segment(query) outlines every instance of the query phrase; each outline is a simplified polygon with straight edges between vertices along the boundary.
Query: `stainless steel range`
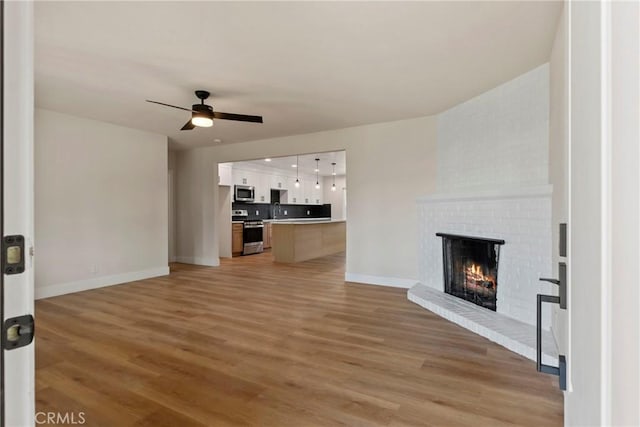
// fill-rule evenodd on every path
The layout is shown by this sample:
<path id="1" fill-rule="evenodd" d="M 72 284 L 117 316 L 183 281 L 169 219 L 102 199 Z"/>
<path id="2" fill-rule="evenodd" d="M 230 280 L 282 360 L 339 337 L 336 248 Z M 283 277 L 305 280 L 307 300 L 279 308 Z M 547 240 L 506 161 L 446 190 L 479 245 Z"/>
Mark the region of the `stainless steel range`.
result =
<path id="1" fill-rule="evenodd" d="M 243 224 L 243 255 L 248 255 L 263 252 L 264 247 L 263 244 L 263 235 L 264 225 L 262 220 L 245 220 Z"/>

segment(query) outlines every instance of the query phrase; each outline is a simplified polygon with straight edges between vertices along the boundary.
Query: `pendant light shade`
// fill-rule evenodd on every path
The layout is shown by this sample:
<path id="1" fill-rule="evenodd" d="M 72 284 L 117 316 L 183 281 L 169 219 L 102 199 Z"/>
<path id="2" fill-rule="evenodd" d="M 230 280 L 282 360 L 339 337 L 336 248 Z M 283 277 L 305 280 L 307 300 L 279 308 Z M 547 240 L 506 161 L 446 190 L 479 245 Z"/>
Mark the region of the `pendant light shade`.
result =
<path id="1" fill-rule="evenodd" d="M 315 168 L 316 174 L 316 182 L 315 187 L 316 189 L 320 189 L 319 178 L 319 158 L 317 158 L 315 159 L 316 163 L 316 170 Z"/>
<path id="2" fill-rule="evenodd" d="M 336 163 L 334 162 L 332 163 L 333 169 L 332 175 L 333 177 L 333 182 L 331 190 L 334 191 L 336 191 L 335 177 L 336 175 L 335 169 Z"/>
<path id="3" fill-rule="evenodd" d="M 299 156 L 296 156 L 296 176 L 295 187 L 298 188 L 300 187 L 299 174 L 299 167 L 298 169 L 299 163 Z"/>

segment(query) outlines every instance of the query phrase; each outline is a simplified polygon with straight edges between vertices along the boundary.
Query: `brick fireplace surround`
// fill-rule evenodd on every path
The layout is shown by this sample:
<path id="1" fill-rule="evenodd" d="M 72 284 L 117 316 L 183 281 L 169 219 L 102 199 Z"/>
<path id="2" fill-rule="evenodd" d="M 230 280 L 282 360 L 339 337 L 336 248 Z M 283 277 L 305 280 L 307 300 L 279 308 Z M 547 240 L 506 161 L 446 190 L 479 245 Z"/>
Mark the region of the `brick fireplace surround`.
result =
<path id="1" fill-rule="evenodd" d="M 426 196 L 418 199 L 418 211 L 420 240 L 420 282 L 408 291 L 408 297 L 412 301 L 456 323 L 531 359 L 535 359 L 536 293 L 552 293 L 551 285 L 538 281 L 538 277 L 549 277 L 552 271 L 551 246 L 551 185 L 518 188 L 514 190 L 488 191 Z M 444 293 L 442 249 L 441 239 L 436 236 L 436 232 L 499 239 L 504 239 L 505 243 L 501 248 L 498 270 L 497 311 L 493 311 Z M 556 363 L 557 353 L 550 329 L 550 310 L 548 305 L 543 313 L 544 343 L 543 348 L 545 363 Z"/>

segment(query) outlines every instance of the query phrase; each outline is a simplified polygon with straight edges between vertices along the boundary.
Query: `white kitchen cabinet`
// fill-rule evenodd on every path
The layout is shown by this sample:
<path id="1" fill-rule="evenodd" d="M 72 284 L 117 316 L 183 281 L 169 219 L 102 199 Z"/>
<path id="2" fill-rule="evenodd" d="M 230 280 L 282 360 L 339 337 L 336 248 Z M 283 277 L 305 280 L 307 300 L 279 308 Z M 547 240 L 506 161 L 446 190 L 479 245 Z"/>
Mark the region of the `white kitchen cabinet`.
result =
<path id="1" fill-rule="evenodd" d="M 262 203 L 270 203 L 270 176 L 266 174 L 256 172 L 254 175 L 254 183 L 249 185 L 255 185 L 255 202 Z"/>
<path id="2" fill-rule="evenodd" d="M 299 174 L 300 186 L 295 188 L 296 176 L 287 174 L 274 172 L 255 170 L 234 167 L 228 172 L 225 171 L 231 178 L 232 185 L 250 185 L 255 187 L 255 203 L 270 203 L 271 199 L 271 189 L 275 189 L 282 190 L 281 199 L 281 204 L 302 204 L 317 205 L 322 204 L 322 188 L 318 189 L 315 188 L 316 179 L 315 175 L 305 174 Z"/>
<path id="3" fill-rule="evenodd" d="M 234 185 L 232 174 L 232 164 L 218 164 L 218 184 L 225 186 L 230 186 Z"/>
<path id="4" fill-rule="evenodd" d="M 270 174 L 270 178 L 269 180 L 270 184 L 270 188 L 273 189 L 288 190 L 288 182 L 287 177 L 279 174 Z"/>
<path id="5" fill-rule="evenodd" d="M 304 192 L 304 179 L 300 179 L 300 184 L 297 188 L 295 184 L 296 178 L 294 177 L 289 179 L 290 185 L 288 189 L 289 197 L 289 204 L 303 204 Z"/>
<path id="6" fill-rule="evenodd" d="M 315 184 L 315 180 L 314 182 L 310 181 L 307 179 L 304 183 L 303 190 L 303 194 L 302 203 L 305 204 L 312 204 L 313 202 L 313 193 Z"/>
<path id="7" fill-rule="evenodd" d="M 317 205 L 322 204 L 322 188 L 318 189 L 315 188 L 316 184 L 316 180 L 315 176 L 308 175 L 301 178 L 302 182 L 302 193 L 300 196 L 300 204 L 310 204 Z"/>
<path id="8" fill-rule="evenodd" d="M 262 173 L 256 171 L 252 171 L 239 168 L 232 168 L 232 180 L 234 185 L 247 185 L 255 187 L 255 202 L 264 203 L 269 203 L 269 183 L 268 181 L 269 177 Z"/>
<path id="9" fill-rule="evenodd" d="M 234 167 L 232 170 L 232 180 L 234 185 L 252 185 L 248 182 L 251 178 L 249 175 L 248 171 Z"/>
<path id="10" fill-rule="evenodd" d="M 322 183 L 320 183 L 320 188 L 316 190 L 315 185 L 312 194 L 312 204 L 315 204 L 320 205 L 324 202 L 322 200 L 323 194 Z"/>

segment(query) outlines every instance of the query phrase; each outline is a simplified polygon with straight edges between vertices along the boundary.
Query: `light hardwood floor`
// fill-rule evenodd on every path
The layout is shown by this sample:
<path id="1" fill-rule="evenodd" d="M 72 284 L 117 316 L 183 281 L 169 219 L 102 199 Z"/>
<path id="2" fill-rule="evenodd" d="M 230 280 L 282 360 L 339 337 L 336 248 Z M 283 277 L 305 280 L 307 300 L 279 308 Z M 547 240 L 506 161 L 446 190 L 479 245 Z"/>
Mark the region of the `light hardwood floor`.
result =
<path id="1" fill-rule="evenodd" d="M 218 269 L 175 264 L 169 276 L 41 300 L 36 302 L 37 336 L 36 406 L 38 411 L 84 412 L 88 426 L 165 426 L 180 427 L 210 425 L 313 426 L 340 425 L 438 426 L 561 425 L 564 402 L 553 377 L 537 373 L 534 363 L 436 316 L 407 301 L 404 289 L 344 283 L 344 255 L 332 256 L 293 265 L 273 264 L 269 252 L 259 255 L 224 260 Z"/>

